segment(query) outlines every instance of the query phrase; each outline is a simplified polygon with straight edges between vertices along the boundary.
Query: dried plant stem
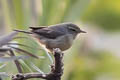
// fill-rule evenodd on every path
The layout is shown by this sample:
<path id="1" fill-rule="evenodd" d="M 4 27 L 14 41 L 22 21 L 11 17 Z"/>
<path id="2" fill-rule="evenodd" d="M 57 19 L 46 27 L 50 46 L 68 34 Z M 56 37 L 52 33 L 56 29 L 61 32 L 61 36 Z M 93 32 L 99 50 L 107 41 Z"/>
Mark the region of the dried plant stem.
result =
<path id="1" fill-rule="evenodd" d="M 13 62 L 17 65 L 16 66 L 19 73 L 22 73 L 22 69 L 19 61 L 17 60 L 16 60 Z M 11 56 L 15 56 L 14 52 L 11 50 L 10 51 Z"/>
<path id="2" fill-rule="evenodd" d="M 30 73 L 20 74 L 14 75 L 12 76 L 12 80 L 24 80 L 32 78 L 39 78 L 47 80 L 61 80 L 61 77 L 63 73 L 63 60 L 62 62 L 63 56 L 63 54 L 58 48 L 53 50 L 55 51 L 53 52 L 55 60 L 54 64 L 51 65 L 51 70 L 49 73 L 45 74 L 43 73 L 44 74 L 40 73 Z"/>

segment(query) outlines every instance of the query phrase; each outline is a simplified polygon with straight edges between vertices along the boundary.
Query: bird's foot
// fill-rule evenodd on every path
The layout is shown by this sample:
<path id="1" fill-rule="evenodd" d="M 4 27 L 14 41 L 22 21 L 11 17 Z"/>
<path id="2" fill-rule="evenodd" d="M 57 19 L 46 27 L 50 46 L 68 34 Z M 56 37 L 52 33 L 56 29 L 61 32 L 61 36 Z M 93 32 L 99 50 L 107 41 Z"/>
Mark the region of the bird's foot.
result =
<path id="1" fill-rule="evenodd" d="M 61 48 L 53 48 L 53 53 L 58 52 L 56 53 L 60 53 L 63 52 L 59 49 Z"/>

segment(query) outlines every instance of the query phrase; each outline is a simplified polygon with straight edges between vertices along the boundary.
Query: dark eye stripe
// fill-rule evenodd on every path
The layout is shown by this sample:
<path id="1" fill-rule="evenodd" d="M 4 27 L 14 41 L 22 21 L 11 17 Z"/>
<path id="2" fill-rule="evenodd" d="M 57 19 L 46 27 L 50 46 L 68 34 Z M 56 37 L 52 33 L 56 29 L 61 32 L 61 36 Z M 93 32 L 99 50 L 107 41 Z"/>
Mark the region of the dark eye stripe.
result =
<path id="1" fill-rule="evenodd" d="M 76 29 L 72 27 L 70 27 L 68 28 L 72 31 L 76 31 Z"/>
<path id="2" fill-rule="evenodd" d="M 77 31 L 75 29 L 71 29 L 73 31 Z"/>

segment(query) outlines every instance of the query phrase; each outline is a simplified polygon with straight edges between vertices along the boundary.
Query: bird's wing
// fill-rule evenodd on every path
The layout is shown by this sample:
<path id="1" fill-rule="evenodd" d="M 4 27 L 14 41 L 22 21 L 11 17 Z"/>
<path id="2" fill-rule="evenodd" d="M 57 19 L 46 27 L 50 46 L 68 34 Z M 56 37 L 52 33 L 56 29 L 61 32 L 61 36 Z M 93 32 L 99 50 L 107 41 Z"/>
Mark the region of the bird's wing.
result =
<path id="1" fill-rule="evenodd" d="M 60 36 L 64 35 L 64 33 L 60 31 L 57 30 L 57 31 L 50 28 L 44 27 L 39 27 L 35 28 L 31 27 L 33 28 L 29 27 L 32 29 L 32 32 L 37 34 L 38 35 L 45 37 L 45 38 L 54 39 Z"/>

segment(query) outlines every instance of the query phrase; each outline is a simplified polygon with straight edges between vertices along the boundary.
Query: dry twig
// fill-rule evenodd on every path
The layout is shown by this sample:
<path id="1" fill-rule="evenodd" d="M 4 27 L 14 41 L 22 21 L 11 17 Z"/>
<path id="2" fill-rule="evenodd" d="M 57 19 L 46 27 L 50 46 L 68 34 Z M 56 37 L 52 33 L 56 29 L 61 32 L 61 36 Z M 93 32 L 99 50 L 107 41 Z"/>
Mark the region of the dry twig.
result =
<path id="1" fill-rule="evenodd" d="M 54 49 L 54 52 L 53 52 L 55 60 L 54 64 L 51 65 L 51 71 L 48 73 L 46 74 L 42 73 L 44 74 L 38 73 L 28 73 L 22 74 L 20 73 L 16 75 L 12 76 L 12 80 L 24 80 L 32 78 L 39 78 L 49 80 L 61 80 L 61 77 L 63 73 L 63 63 L 62 58 L 63 60 L 63 53 L 59 50 L 61 49 L 56 48 L 58 49 Z"/>

